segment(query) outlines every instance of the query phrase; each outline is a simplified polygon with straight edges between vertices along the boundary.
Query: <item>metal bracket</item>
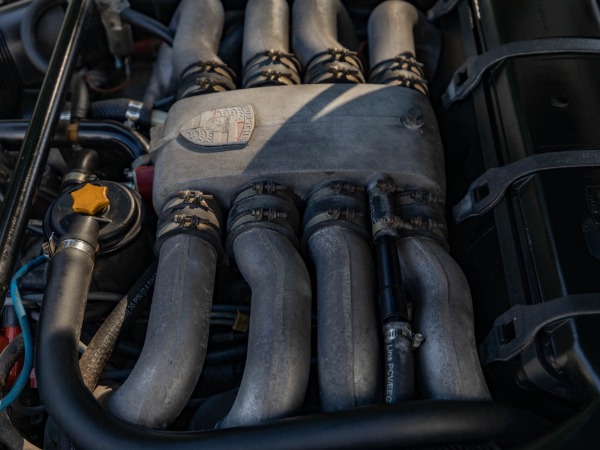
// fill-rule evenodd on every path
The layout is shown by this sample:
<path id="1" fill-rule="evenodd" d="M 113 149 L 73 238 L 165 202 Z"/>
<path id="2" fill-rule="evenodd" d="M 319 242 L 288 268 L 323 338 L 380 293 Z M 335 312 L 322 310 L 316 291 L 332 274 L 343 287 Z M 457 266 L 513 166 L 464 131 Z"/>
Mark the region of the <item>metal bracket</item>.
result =
<path id="1" fill-rule="evenodd" d="M 520 179 L 536 173 L 549 170 L 570 168 L 593 167 L 600 166 L 600 150 L 595 149 L 591 150 L 577 150 L 538 154 L 530 156 L 505 166 L 489 169 L 472 183 L 466 195 L 453 209 L 454 222 L 459 223 L 470 217 L 479 216 L 489 211 L 500 202 L 511 185 Z"/>
<path id="2" fill-rule="evenodd" d="M 443 106 L 447 109 L 456 101 L 464 99 L 479 83 L 484 75 L 488 70 L 510 58 L 534 55 L 550 55 L 576 53 L 591 54 L 600 54 L 600 39 L 588 38 L 541 38 L 543 39 L 527 40 L 508 43 L 492 49 L 485 53 L 468 58 L 456 71 L 442 99 Z"/>
<path id="3" fill-rule="evenodd" d="M 124 23 L 121 19 L 120 13 L 125 9 L 130 7 L 128 0 L 95 0 L 97 6 L 107 35 L 110 54 L 121 57 L 129 56 L 133 51 L 133 38 L 131 26 Z"/>
<path id="4" fill-rule="evenodd" d="M 462 1 L 460 0 L 438 0 L 427 12 L 427 19 L 432 22 L 449 13 Z"/>
<path id="5" fill-rule="evenodd" d="M 600 314 L 600 293 L 572 295 L 533 305 L 518 305 L 511 308 L 496 319 L 491 330 L 481 345 L 480 352 L 480 358 L 483 366 L 497 361 L 508 361 L 523 352 L 534 340 L 537 334 L 544 326 L 557 321 L 579 316 Z"/>

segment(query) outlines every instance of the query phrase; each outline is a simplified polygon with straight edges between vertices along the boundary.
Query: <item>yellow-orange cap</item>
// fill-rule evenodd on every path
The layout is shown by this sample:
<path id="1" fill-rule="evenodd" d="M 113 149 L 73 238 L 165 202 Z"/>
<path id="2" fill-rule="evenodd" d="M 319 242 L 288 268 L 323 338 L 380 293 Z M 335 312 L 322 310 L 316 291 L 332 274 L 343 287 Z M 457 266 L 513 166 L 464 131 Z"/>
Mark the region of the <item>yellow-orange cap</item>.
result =
<path id="1" fill-rule="evenodd" d="M 94 215 L 96 214 L 109 205 L 109 200 L 107 196 L 108 188 L 103 186 L 98 186 L 87 183 L 85 186 L 71 193 L 73 200 L 73 211 L 79 213 Z"/>

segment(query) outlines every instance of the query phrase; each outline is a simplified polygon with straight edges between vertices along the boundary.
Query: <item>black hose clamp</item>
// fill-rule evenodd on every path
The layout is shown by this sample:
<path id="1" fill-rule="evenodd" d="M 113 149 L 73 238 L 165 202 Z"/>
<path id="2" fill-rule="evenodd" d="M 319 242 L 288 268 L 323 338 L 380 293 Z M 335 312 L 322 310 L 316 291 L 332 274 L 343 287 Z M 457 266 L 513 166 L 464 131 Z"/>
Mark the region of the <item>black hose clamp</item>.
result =
<path id="1" fill-rule="evenodd" d="M 293 53 L 289 53 L 272 49 L 257 53 L 254 57 L 250 58 L 244 67 L 243 82 L 243 87 L 248 88 L 266 86 L 277 86 L 296 85 L 301 84 L 301 79 L 299 74 L 301 70 L 300 64 Z"/>
<path id="2" fill-rule="evenodd" d="M 200 61 L 189 66 L 183 71 L 177 96 L 178 100 L 179 99 L 205 94 L 229 91 L 236 89 L 235 78 L 235 74 L 226 64 L 216 61 Z"/>
<path id="3" fill-rule="evenodd" d="M 394 195 L 394 209 L 406 225 L 398 231 L 400 238 L 415 236 L 427 237 L 436 240 L 443 248 L 448 249 L 447 238 L 447 224 L 445 218 L 445 199 L 423 190 L 407 190 L 401 191 L 397 190 Z"/>
<path id="4" fill-rule="evenodd" d="M 261 227 L 276 231 L 285 236 L 298 248 L 298 242 L 297 235 L 299 231 L 300 218 L 297 206 L 298 200 L 296 195 L 285 186 L 266 181 L 259 181 L 243 187 L 235 198 L 228 219 L 228 227 L 227 248 L 231 251 L 231 246 L 238 235 L 250 228 Z"/>
<path id="5" fill-rule="evenodd" d="M 323 52 L 318 53 L 310 59 L 306 66 L 306 72 L 304 78 L 305 84 L 327 84 L 331 83 L 340 84 L 362 84 L 366 82 L 363 73 L 363 67 L 357 53 L 344 48 L 340 49 L 336 48 L 331 48 Z"/>
<path id="6" fill-rule="evenodd" d="M 394 58 L 383 61 L 371 68 L 369 76 L 369 83 L 405 87 L 413 89 L 427 96 L 429 95 L 429 90 L 427 82 L 424 75 L 423 66 L 411 53 L 399 54 Z"/>
<path id="7" fill-rule="evenodd" d="M 309 196 L 304 217 L 303 245 L 314 233 L 323 228 L 334 226 L 344 227 L 355 232 L 368 239 L 368 209 L 366 193 L 364 187 L 345 181 L 329 181 L 317 187 Z"/>
<path id="8" fill-rule="evenodd" d="M 161 246 L 168 238 L 180 234 L 190 234 L 198 237 L 213 246 L 217 251 L 220 261 L 225 257 L 221 243 L 220 217 L 219 206 L 214 198 L 199 191 L 186 190 L 179 192 L 177 196 L 168 201 L 164 207 L 158 223 L 157 237 L 155 247 L 155 254 L 159 254 Z"/>

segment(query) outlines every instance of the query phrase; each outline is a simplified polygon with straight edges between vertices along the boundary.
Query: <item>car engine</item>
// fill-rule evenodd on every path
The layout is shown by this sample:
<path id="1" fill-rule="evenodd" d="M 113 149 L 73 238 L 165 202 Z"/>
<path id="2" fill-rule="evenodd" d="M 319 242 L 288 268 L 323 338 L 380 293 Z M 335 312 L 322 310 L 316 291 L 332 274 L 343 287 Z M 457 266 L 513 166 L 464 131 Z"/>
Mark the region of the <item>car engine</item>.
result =
<path id="1" fill-rule="evenodd" d="M 22 0 L 0 2 L 0 226 L 0 449 L 162 449 L 405 448 L 416 449 L 595 448 L 600 438 L 600 358 L 595 335 L 600 309 L 600 189 L 600 4 L 593 0 Z"/>

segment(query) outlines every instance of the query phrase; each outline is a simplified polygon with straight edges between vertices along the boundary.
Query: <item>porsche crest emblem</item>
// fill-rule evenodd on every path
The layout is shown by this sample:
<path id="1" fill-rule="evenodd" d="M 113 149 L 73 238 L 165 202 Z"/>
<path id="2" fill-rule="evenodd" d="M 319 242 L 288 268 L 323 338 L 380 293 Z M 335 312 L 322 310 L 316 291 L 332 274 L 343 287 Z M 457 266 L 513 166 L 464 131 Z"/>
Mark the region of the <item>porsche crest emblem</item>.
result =
<path id="1" fill-rule="evenodd" d="M 181 129 L 180 134 L 189 142 L 196 145 L 208 147 L 213 147 L 239 145 L 243 145 L 247 144 L 252 134 L 255 123 L 254 111 L 251 105 L 243 105 L 241 106 L 214 110 L 205 112 L 186 123 Z"/>

